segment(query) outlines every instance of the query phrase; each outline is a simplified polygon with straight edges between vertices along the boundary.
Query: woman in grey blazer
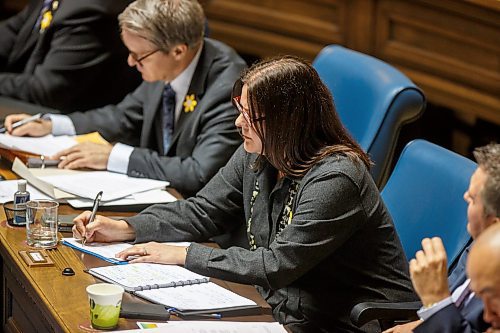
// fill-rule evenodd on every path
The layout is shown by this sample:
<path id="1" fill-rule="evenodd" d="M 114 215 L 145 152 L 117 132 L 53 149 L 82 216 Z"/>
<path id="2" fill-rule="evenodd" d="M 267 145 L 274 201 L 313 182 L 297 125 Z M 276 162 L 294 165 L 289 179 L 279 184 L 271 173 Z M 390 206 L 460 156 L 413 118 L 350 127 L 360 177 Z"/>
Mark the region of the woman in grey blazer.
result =
<path id="1" fill-rule="evenodd" d="M 169 204 L 151 206 L 137 216 L 118 221 L 99 216 L 88 225 L 89 211 L 75 218 L 74 237 L 85 235 L 89 241 L 114 241 L 133 240 L 137 243 L 152 241 L 205 241 L 211 237 L 231 232 L 233 246 L 226 249 L 208 247 L 194 242 L 187 248 L 172 247 L 157 243 L 138 244 L 118 255 L 123 258 L 140 255 L 130 262 L 153 262 L 184 265 L 188 269 L 207 276 L 254 285 L 272 307 L 275 318 L 295 332 L 359 332 L 349 319 L 349 312 L 353 305 L 365 301 L 409 301 L 415 299 L 409 279 L 407 263 L 391 219 L 368 171 L 370 160 L 343 127 L 333 105 L 331 95 L 311 66 L 296 58 L 284 57 L 263 62 L 251 67 L 234 86 L 233 101 L 240 114 L 236 121 L 244 142 L 224 168 L 193 198 Z M 245 235 L 244 243 L 236 235 Z"/>

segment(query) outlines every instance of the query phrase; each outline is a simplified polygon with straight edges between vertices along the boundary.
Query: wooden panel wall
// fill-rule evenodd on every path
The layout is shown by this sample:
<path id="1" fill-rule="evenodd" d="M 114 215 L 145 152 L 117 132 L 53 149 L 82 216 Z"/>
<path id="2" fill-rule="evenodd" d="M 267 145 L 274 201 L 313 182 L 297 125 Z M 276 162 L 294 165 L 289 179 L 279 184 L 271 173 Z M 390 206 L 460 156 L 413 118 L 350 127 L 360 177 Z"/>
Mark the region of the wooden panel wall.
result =
<path id="1" fill-rule="evenodd" d="M 369 41 L 363 37 L 369 28 L 372 17 L 368 15 L 361 19 L 363 15 L 355 15 L 356 12 L 370 11 L 371 3 L 367 1 L 340 0 L 336 1 L 326 0 L 288 0 L 284 1 L 268 0 L 240 1 L 228 0 L 208 0 L 205 6 L 212 35 L 215 39 L 220 39 L 231 45 L 241 52 L 248 53 L 263 57 L 279 54 L 292 54 L 308 58 L 318 53 L 325 44 L 337 43 L 347 45 L 354 45 L 360 48 L 366 48 Z"/>
<path id="2" fill-rule="evenodd" d="M 412 1 L 380 0 L 376 12 L 377 22 L 375 55 L 389 62 L 397 65 L 404 71 L 420 86 L 424 89 L 429 99 L 437 104 L 445 105 L 453 109 L 468 113 L 472 113 L 480 117 L 500 124 L 500 11 L 496 11 L 462 1 L 444 0 L 437 1 L 429 0 Z"/>
<path id="3" fill-rule="evenodd" d="M 380 58 L 399 68 L 424 90 L 429 100 L 435 104 L 445 106 L 474 117 L 478 117 L 500 125 L 500 0 L 341 0 L 264 0 L 246 1 L 224 0 L 206 0 L 205 7 L 213 37 L 226 42 L 241 52 L 263 57 L 281 54 L 294 54 L 312 60 L 323 46 L 334 43 L 340 44 Z"/>

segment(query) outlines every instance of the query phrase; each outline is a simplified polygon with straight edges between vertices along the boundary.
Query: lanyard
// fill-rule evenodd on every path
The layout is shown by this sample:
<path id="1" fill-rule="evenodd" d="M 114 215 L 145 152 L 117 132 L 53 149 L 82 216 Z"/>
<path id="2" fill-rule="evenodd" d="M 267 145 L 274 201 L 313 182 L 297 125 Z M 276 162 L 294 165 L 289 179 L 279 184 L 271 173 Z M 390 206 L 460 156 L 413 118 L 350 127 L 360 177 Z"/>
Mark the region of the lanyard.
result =
<path id="1" fill-rule="evenodd" d="M 298 191 L 299 183 L 292 180 L 292 181 L 288 190 L 287 200 L 286 200 L 282 210 L 281 217 L 279 221 L 277 226 L 276 235 L 279 235 L 284 228 L 291 223 L 293 215 L 292 209 L 292 205 L 295 197 Z M 256 199 L 260 192 L 259 184 L 257 178 L 255 181 L 254 187 L 250 201 L 250 214 L 246 224 L 247 228 L 247 234 L 250 247 L 250 250 L 253 251 L 257 249 L 257 246 L 255 242 L 255 237 L 251 230 L 252 225 L 252 221 L 253 211 Z"/>

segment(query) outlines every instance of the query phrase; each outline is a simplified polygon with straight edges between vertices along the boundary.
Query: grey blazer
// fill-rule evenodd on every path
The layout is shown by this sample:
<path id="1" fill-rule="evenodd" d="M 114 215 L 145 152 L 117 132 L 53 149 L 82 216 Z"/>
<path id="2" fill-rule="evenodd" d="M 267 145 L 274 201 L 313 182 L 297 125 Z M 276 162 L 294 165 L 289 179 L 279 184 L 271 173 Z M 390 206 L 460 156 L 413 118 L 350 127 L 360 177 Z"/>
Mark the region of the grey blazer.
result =
<path id="1" fill-rule="evenodd" d="M 275 318 L 280 322 L 289 326 L 293 332 L 359 332 L 349 319 L 350 310 L 357 303 L 367 301 L 410 301 L 416 299 L 409 278 L 407 262 L 391 219 L 366 168 L 344 157 L 332 156 L 317 164 L 302 178 L 292 206 L 293 218 L 277 237 L 276 230 L 291 181 L 285 178 L 276 183 L 277 171 L 268 164 L 259 173 L 249 168 L 256 155 L 246 153 L 241 146 L 226 165 L 194 198 L 169 204 L 151 206 L 135 217 L 127 218 L 127 222 L 136 229 L 136 242 L 157 241 L 203 241 L 214 236 L 237 229 L 247 231 L 250 216 L 249 234 L 253 235 L 257 248 L 253 252 L 246 247 L 233 246 L 227 249 L 216 249 L 193 243 L 189 248 L 186 264 L 188 269 L 204 275 L 257 286 L 261 294 L 272 307 Z M 257 178 L 260 189 L 251 214 L 250 202 L 254 192 Z"/>
<path id="2" fill-rule="evenodd" d="M 172 144 L 167 153 L 163 152 L 161 118 L 163 82 L 143 83 L 132 93 L 127 96 L 121 103 L 82 113 L 73 113 L 69 115 L 78 134 L 99 131 L 108 141 L 125 143 L 136 147 L 131 155 L 127 175 L 167 180 L 185 196 L 192 196 L 228 161 L 232 154 L 242 142 L 234 123 L 238 113 L 232 105 L 230 99 L 233 84 L 246 66 L 245 62 L 230 48 L 222 43 L 209 39 L 205 39 L 204 46 L 187 95 L 195 95 L 197 104 L 193 112 L 182 111 L 174 129 Z"/>
<path id="3" fill-rule="evenodd" d="M 0 95 L 56 109 L 65 114 L 77 110 L 88 110 L 121 101 L 127 93 L 134 90 L 141 82 L 140 76 L 135 69 L 129 67 L 126 60 L 128 53 L 120 38 L 117 16 L 133 0 L 62 0 L 50 26 L 42 33 L 33 28 L 40 14 L 43 0 L 31 0 L 23 11 L 0 24 Z"/>

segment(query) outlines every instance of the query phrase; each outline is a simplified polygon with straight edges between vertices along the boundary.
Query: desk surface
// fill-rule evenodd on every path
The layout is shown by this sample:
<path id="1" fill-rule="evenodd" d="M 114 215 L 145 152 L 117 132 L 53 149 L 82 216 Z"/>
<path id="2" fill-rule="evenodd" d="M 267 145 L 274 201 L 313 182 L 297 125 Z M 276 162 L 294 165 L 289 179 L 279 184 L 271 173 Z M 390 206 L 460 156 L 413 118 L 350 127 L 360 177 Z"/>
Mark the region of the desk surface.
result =
<path id="1" fill-rule="evenodd" d="M 3 327 L 5 332 L 24 332 L 39 331 L 62 332 L 78 332 L 90 330 L 89 307 L 85 287 L 97 282 L 96 278 L 83 271 L 89 268 L 108 264 L 92 256 L 83 254 L 63 245 L 58 245 L 56 250 L 48 252 L 50 257 L 55 257 L 57 265 L 48 267 L 28 267 L 17 252 L 29 249 L 25 241 L 25 228 L 13 228 L 5 223 L 5 216 L 2 208 L 0 215 L 0 254 L 3 261 Z M 253 300 L 263 307 L 263 314 L 255 316 L 231 317 L 226 320 L 247 321 L 274 321 L 268 304 L 262 299 L 253 286 L 243 285 L 223 281 L 215 280 L 215 282 L 243 296 Z M 128 329 L 137 328 L 135 320 L 129 320 L 120 318 L 118 329 Z M 61 271 L 63 265 L 71 267 L 77 273 L 73 276 L 62 276 Z M 59 214 L 73 214 L 78 212 L 67 205 L 61 205 Z M 144 302 L 141 299 L 126 293 L 124 301 Z M 114 212 L 102 215 L 117 214 Z"/>

